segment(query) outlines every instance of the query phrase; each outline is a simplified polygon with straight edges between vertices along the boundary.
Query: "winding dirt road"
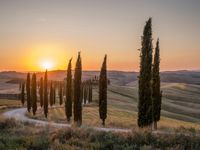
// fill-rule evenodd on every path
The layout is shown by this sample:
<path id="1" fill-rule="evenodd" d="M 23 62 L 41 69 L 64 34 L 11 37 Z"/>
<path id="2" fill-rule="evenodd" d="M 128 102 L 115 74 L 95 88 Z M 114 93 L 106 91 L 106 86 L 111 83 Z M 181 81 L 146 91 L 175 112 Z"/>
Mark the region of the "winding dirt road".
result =
<path id="1" fill-rule="evenodd" d="M 53 126 L 58 128 L 62 128 L 71 127 L 71 125 L 70 124 L 58 123 L 45 121 L 33 119 L 31 118 L 29 118 L 25 115 L 27 110 L 26 108 L 19 108 L 17 109 L 10 110 L 8 111 L 3 113 L 3 117 L 4 116 L 8 118 L 13 118 L 17 120 L 22 122 L 26 122 L 34 124 L 37 126 Z M 131 132 L 131 129 L 127 129 L 113 128 L 107 128 L 95 127 L 91 127 L 91 128 L 99 131 L 112 132 Z"/>

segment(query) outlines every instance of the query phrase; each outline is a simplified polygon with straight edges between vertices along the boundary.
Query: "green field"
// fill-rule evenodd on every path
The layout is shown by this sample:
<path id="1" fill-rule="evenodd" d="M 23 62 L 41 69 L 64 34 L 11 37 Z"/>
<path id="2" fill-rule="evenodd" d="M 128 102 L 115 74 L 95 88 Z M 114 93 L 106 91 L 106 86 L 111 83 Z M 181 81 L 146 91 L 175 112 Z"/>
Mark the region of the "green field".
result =
<path id="1" fill-rule="evenodd" d="M 162 85 L 163 94 L 162 109 L 162 115 L 161 120 L 159 124 L 159 128 L 174 128 L 178 127 L 183 126 L 188 128 L 193 127 L 200 130 L 200 86 L 196 85 L 192 85 L 179 83 L 166 83 Z M 137 89 L 137 83 L 136 85 L 131 87 L 125 86 L 109 86 L 108 91 L 108 113 L 106 121 L 106 127 L 134 128 L 137 126 L 137 102 L 138 98 Z M 93 97 L 94 101 L 90 104 L 83 105 L 83 125 L 88 126 L 101 126 L 101 121 L 99 120 L 98 107 L 98 91 L 96 87 L 93 93 Z M 49 115 L 47 120 L 57 122 L 66 122 L 64 107 L 59 108 L 53 108 L 49 110 Z M 31 114 L 27 114 L 31 117 L 44 120 L 46 120 L 43 114 L 43 110 L 39 110 L 36 116 L 33 117 Z"/>

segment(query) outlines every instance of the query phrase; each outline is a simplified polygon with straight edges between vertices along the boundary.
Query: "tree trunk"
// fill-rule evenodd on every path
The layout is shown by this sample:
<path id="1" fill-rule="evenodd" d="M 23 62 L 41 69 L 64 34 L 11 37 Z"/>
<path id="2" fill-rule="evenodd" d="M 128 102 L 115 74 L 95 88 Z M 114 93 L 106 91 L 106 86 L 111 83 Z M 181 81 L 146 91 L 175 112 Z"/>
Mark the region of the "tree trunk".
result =
<path id="1" fill-rule="evenodd" d="M 157 121 L 154 121 L 153 124 L 153 130 L 157 130 Z"/>
<path id="2" fill-rule="evenodd" d="M 105 126 L 105 119 L 102 120 L 102 125 Z"/>
<path id="3" fill-rule="evenodd" d="M 70 118 L 67 118 L 67 122 L 70 123 Z"/>

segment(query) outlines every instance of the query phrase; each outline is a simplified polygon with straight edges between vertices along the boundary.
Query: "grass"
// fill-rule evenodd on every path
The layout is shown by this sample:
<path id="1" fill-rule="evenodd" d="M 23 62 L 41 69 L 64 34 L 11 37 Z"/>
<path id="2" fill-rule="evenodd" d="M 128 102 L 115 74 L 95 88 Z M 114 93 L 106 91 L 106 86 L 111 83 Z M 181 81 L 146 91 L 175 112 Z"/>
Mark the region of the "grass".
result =
<path id="1" fill-rule="evenodd" d="M 125 128 L 137 128 L 137 87 L 109 86 L 108 91 L 108 112 L 106 122 L 106 127 Z M 171 99 L 167 99 L 165 95 L 163 96 L 162 114 L 161 119 L 158 125 L 159 129 L 169 130 L 169 128 L 178 128 L 182 126 L 186 128 L 191 128 L 200 129 L 199 118 L 198 114 L 199 112 L 199 106 L 194 107 L 185 107 L 188 105 L 195 105 L 188 100 L 183 106 L 182 103 L 177 103 L 177 101 Z M 98 104 L 98 92 L 95 87 L 93 94 L 93 99 L 94 99 L 93 103 L 89 104 L 83 106 L 83 126 L 101 126 L 101 120 L 99 119 Z M 49 109 L 49 114 L 48 119 L 45 118 L 42 110 L 37 112 L 36 116 L 32 116 L 31 114 L 26 114 L 30 117 L 37 119 L 66 123 L 66 120 L 64 106 L 60 107 L 62 108 L 57 108 Z M 165 94 L 167 95 L 171 95 L 175 96 L 174 90 L 179 90 L 181 86 L 181 92 L 184 93 L 183 89 L 188 91 L 186 85 L 182 86 L 179 84 L 166 84 L 163 88 Z M 197 90 L 200 87 L 195 86 L 193 90 L 191 86 L 192 85 L 188 85 L 191 91 Z M 177 93 L 177 98 L 182 97 L 182 95 L 178 95 L 181 93 Z M 200 104 L 200 98 L 198 98 L 199 102 Z"/>
<path id="2" fill-rule="evenodd" d="M 14 100 L 4 99 L 0 99 L 0 112 L 5 111 L 5 109 L 12 108 L 20 107 L 21 105 L 21 101 L 19 100 Z"/>
<path id="3" fill-rule="evenodd" d="M 89 128 L 81 128 L 83 129 L 75 128 L 67 128 L 58 130 L 50 126 L 46 127 L 38 127 L 29 125 L 16 121 L 13 119 L 6 119 L 0 118 L 0 149 L 4 150 L 11 149 L 29 149 L 46 150 L 50 149 L 59 150 L 72 150 L 83 149 L 88 150 L 92 149 L 99 150 L 108 149 L 112 150 L 115 149 L 119 150 L 126 149 L 163 149 L 191 149 L 196 150 L 200 149 L 200 137 L 193 134 L 191 134 L 197 131 L 193 129 L 187 130 L 189 129 L 181 128 L 177 129 L 178 134 L 171 135 L 157 134 L 153 134 L 147 131 L 134 131 L 130 133 L 116 133 L 97 131 L 93 130 Z M 181 134 L 186 132 L 190 134 L 187 135 Z"/>

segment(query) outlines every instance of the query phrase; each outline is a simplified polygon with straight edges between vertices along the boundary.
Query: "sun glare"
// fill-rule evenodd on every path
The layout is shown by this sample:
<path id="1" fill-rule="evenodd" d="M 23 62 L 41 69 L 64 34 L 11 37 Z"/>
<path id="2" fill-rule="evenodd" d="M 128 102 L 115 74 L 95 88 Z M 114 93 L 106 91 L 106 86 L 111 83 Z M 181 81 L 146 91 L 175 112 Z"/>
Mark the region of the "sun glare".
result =
<path id="1" fill-rule="evenodd" d="M 43 69 L 46 69 L 51 70 L 53 67 L 53 62 L 48 60 L 46 60 L 42 62 L 41 65 Z"/>

